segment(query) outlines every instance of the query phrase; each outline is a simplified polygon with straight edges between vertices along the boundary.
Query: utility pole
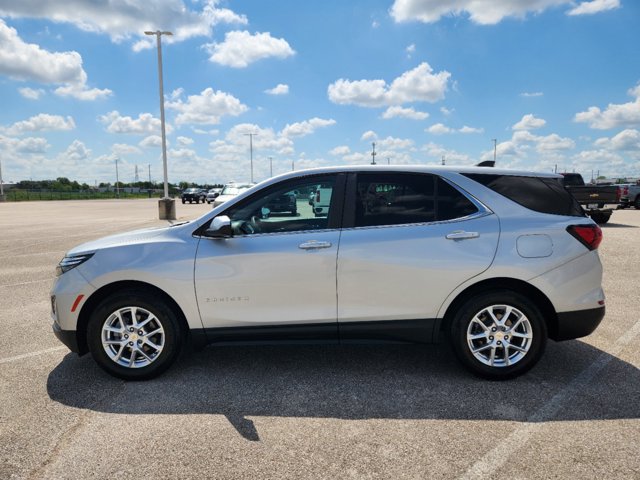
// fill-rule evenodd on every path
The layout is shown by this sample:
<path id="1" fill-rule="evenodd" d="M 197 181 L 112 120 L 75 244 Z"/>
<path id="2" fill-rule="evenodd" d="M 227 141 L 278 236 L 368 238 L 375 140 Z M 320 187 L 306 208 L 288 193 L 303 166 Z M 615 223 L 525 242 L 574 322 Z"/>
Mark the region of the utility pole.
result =
<path id="1" fill-rule="evenodd" d="M 148 188 L 151 188 L 151 175 L 150 164 L 148 164 L 148 175 L 150 187 Z"/>
<path id="2" fill-rule="evenodd" d="M 2 161 L 0 157 L 0 202 L 4 201 L 5 197 L 4 196 L 4 190 L 2 172 Z"/>
<path id="3" fill-rule="evenodd" d="M 137 183 L 139 182 L 139 173 L 137 164 L 136 163 L 135 168 L 134 182 Z"/>
<path id="4" fill-rule="evenodd" d="M 390 165 L 390 159 L 388 156 L 387 159 L 388 165 Z"/>
<path id="5" fill-rule="evenodd" d="M 269 158 L 270 164 L 270 177 L 273 177 L 273 172 L 272 165 L 273 157 L 271 156 L 267 157 Z"/>
<path id="6" fill-rule="evenodd" d="M 372 160 L 371 165 L 376 165 L 375 158 L 375 157 L 377 154 L 375 151 L 375 142 L 372 142 L 372 154 L 371 152 Z"/>
<path id="7" fill-rule="evenodd" d="M 171 36 L 173 32 L 156 30 L 158 31 L 144 31 L 145 35 L 155 35 L 157 40 L 158 71 L 161 124 L 162 153 L 163 157 L 164 196 L 159 203 L 159 219 L 176 220 L 175 209 L 175 202 L 169 198 L 166 141 L 165 119 L 164 106 L 163 80 L 162 67 L 162 58 L 161 35 L 167 35 Z"/>
<path id="8" fill-rule="evenodd" d="M 118 164 L 118 157 L 115 158 L 116 174 L 116 194 L 119 199 L 119 183 Z"/>
<path id="9" fill-rule="evenodd" d="M 296 170 L 295 169 L 295 160 L 292 160 L 292 171 Z"/>
<path id="10" fill-rule="evenodd" d="M 251 174 L 250 179 L 251 177 L 251 183 L 255 182 L 254 181 L 253 166 L 253 149 L 252 142 L 253 136 L 259 135 L 256 133 L 245 133 L 244 136 L 249 136 L 250 140 L 250 162 Z"/>
<path id="11" fill-rule="evenodd" d="M 497 150 L 497 139 L 492 139 L 492 140 L 494 144 L 494 166 L 495 166 Z"/>

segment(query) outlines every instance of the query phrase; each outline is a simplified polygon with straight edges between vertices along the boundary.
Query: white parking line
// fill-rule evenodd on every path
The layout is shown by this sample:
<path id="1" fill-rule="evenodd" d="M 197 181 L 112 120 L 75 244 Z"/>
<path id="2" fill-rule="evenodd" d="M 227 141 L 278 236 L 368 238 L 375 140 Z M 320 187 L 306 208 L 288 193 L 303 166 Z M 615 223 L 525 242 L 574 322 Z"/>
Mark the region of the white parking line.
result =
<path id="1" fill-rule="evenodd" d="M 482 479 L 491 477 L 499 469 L 521 448 L 525 445 L 536 432 L 545 426 L 545 422 L 550 420 L 563 408 L 566 401 L 588 385 L 601 370 L 640 334 L 640 320 L 613 344 L 611 351 L 601 353 L 591 365 L 584 370 L 546 403 L 528 418 L 525 424 L 515 430 L 468 469 L 460 478 L 465 479 Z"/>
<path id="2" fill-rule="evenodd" d="M 9 363 L 15 361 L 40 355 L 54 352 L 66 349 L 68 347 L 62 346 L 58 346 L 60 347 L 56 347 L 39 351 L 24 354 L 6 358 L 0 359 L 0 364 Z"/>

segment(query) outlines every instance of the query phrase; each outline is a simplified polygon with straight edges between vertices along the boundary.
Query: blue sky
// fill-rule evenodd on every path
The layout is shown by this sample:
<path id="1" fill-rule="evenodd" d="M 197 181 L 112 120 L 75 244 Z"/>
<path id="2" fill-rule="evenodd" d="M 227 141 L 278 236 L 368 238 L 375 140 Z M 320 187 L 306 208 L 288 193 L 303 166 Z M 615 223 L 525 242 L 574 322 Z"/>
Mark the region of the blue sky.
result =
<path id="1" fill-rule="evenodd" d="M 535 170 L 578 171 L 590 179 L 592 172 L 610 176 L 640 176 L 640 2 L 625 0 L 485 0 L 327 0 L 323 2 L 224 0 L 118 0 L 92 1 L 0 0 L 0 156 L 4 181 L 66 177 L 89 183 L 114 181 L 117 157 L 121 181 L 133 181 L 137 164 L 141 179 L 162 180 L 156 42 L 142 33 L 146 30 L 170 30 L 175 36 L 163 39 L 165 104 L 168 133 L 169 180 L 203 183 L 250 180 L 248 132 L 254 133 L 254 180 L 269 177 L 271 156 L 274 174 L 312 166 L 370 163 L 372 142 L 376 142 L 378 163 L 409 164 L 471 164 L 493 157 L 493 138 L 497 139 L 498 166 Z"/>

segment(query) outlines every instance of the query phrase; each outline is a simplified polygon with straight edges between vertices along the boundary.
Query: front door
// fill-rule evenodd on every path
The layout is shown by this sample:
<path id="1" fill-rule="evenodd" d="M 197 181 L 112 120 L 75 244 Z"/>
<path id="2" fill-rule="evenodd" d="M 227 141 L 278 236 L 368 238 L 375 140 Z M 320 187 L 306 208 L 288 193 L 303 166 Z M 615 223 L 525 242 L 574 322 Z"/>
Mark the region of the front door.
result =
<path id="1" fill-rule="evenodd" d="M 203 324 L 206 329 L 235 329 L 249 327 L 280 326 L 313 332 L 317 326 L 331 328 L 321 328 L 321 332 L 336 332 L 336 264 L 340 232 L 338 223 L 341 216 L 330 211 L 328 216 L 316 217 L 308 201 L 311 190 L 321 184 L 333 189 L 336 185 L 336 175 L 306 177 L 267 187 L 220 214 L 230 217 L 234 234 L 232 238 L 218 239 L 202 237 L 199 243 L 194 276 L 197 299 Z M 268 207 L 284 196 L 296 196 L 296 211 L 283 212 L 271 211 Z"/>

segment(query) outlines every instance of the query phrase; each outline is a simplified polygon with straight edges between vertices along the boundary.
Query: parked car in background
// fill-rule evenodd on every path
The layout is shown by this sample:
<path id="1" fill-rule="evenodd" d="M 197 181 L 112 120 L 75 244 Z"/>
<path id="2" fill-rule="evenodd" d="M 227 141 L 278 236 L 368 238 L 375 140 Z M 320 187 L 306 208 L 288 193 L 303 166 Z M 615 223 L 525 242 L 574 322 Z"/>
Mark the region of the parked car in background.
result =
<path id="1" fill-rule="evenodd" d="M 614 209 L 605 205 L 621 204 L 621 190 L 615 185 L 586 185 L 581 175 L 577 173 L 562 173 L 564 186 L 575 198 L 585 211 L 596 223 L 603 224 L 608 222 Z"/>
<path id="2" fill-rule="evenodd" d="M 321 184 L 314 187 L 314 192 L 310 199 L 309 203 L 311 204 L 313 212 L 316 217 L 324 216 L 328 215 L 329 207 L 331 200 L 332 193 L 332 189 L 325 185 Z"/>
<path id="3" fill-rule="evenodd" d="M 69 251 L 59 264 L 50 300 L 55 335 L 72 350 L 81 354 L 89 352 L 104 370 L 123 379 L 146 379 L 159 375 L 173 363 L 188 339 L 192 344 L 243 342 L 408 342 L 429 343 L 447 337 L 461 363 L 476 375 L 503 380 L 525 373 L 540 360 L 548 338 L 558 341 L 590 335 L 606 313 L 598 248 L 603 233 L 562 185 L 559 175 L 474 167 L 380 166 L 352 166 L 296 171 L 274 178 L 233 198 L 192 222 L 116 235 L 86 243 Z M 271 216 L 268 206 L 287 192 L 308 192 L 315 184 L 329 199 L 325 216 Z M 580 354 L 580 349 L 572 349 L 568 356 Z"/>
<path id="4" fill-rule="evenodd" d="M 272 212 L 276 212 L 280 213 L 287 212 L 291 213 L 293 215 L 297 215 L 297 197 L 295 192 L 287 192 L 276 197 L 268 204 L 265 206 Z"/>
<path id="5" fill-rule="evenodd" d="M 181 196 L 181 200 L 184 205 L 187 202 L 191 203 L 195 202 L 196 203 L 205 202 L 207 193 L 206 190 L 199 188 L 188 188 L 182 192 Z"/>
<path id="6" fill-rule="evenodd" d="M 214 199 L 213 204 L 214 208 L 231 199 L 248 189 L 255 185 L 254 183 L 237 183 L 233 182 L 225 185 L 219 195 Z"/>
<path id="7" fill-rule="evenodd" d="M 635 209 L 640 210 L 640 182 L 635 184 L 626 184 L 618 185 L 621 191 L 621 208 L 635 207 Z"/>
<path id="8" fill-rule="evenodd" d="M 207 192 L 206 199 L 207 203 L 211 204 L 219 195 L 222 190 L 222 188 L 212 188 Z"/>

